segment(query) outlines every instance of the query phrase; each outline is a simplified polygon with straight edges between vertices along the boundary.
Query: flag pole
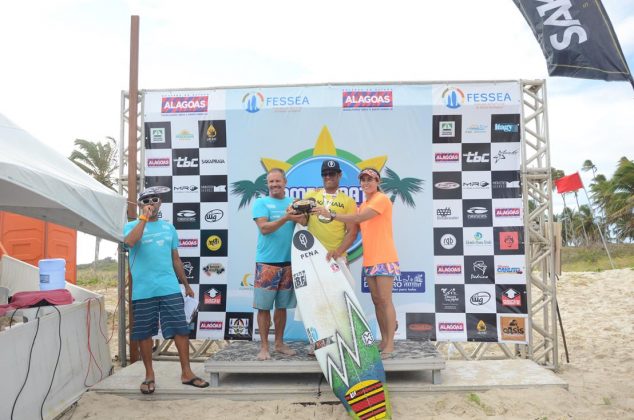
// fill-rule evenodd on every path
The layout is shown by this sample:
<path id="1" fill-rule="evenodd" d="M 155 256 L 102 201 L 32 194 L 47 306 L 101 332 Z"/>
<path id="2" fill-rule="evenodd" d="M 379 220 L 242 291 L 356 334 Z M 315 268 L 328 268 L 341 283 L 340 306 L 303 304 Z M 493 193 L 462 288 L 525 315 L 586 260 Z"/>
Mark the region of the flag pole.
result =
<path id="1" fill-rule="evenodd" d="M 580 206 L 579 204 L 577 191 L 574 191 L 574 194 L 577 206 L 578 212 L 580 216 L 580 222 L 586 241 L 586 245 L 590 247 L 590 243 L 589 238 L 582 219 L 581 218 Z"/>
<path id="2" fill-rule="evenodd" d="M 600 235 L 603 245 L 605 249 L 612 268 L 612 270 L 616 268 L 611 257 L 606 241 L 603 234 L 601 225 L 597 222 L 595 220 L 594 210 L 592 201 L 590 200 L 589 196 L 585 187 L 583 189 L 589 204 L 590 209 L 593 219 L 593 221 Z"/>
<path id="3" fill-rule="evenodd" d="M 576 237 L 574 227 L 574 221 L 572 215 L 572 211 L 571 211 L 569 216 L 570 218 L 569 222 L 571 233 L 572 238 L 572 242 L 574 246 L 577 246 L 576 239 Z M 567 208 L 566 200 L 565 199 L 565 194 L 567 193 L 562 193 L 562 198 L 564 202 L 564 211 L 566 207 Z"/>

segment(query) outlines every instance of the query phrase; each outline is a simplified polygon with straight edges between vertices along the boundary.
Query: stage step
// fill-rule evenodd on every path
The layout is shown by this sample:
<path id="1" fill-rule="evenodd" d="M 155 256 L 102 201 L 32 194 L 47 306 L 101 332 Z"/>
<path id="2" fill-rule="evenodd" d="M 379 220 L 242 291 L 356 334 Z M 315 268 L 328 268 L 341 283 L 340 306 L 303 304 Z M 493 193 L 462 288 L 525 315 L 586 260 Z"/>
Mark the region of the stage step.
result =
<path id="1" fill-rule="evenodd" d="M 308 342 L 292 342 L 286 343 L 298 353 L 294 356 L 286 356 L 275 352 L 271 353 L 272 360 L 260 361 L 256 359 L 260 346 L 260 342 L 250 341 L 233 341 L 208 359 L 204 364 L 204 371 L 210 374 L 210 386 L 220 386 L 219 374 L 224 373 L 235 373 L 256 374 L 269 373 L 273 374 L 288 373 L 317 373 L 322 372 L 314 356 L 308 356 Z M 395 344 L 395 349 L 391 356 L 383 361 L 385 372 L 406 371 L 417 371 L 432 370 L 432 384 L 441 384 L 441 378 L 440 371 L 446 367 L 445 361 L 432 343 L 428 341 L 398 340 Z"/>

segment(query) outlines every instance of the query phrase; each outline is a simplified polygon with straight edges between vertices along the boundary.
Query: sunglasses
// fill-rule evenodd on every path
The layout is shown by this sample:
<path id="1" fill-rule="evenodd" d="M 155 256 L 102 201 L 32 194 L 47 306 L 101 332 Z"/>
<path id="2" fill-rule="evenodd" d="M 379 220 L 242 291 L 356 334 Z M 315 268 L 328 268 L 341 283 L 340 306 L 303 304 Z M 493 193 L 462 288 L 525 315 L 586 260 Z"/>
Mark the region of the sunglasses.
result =
<path id="1" fill-rule="evenodd" d="M 322 177 L 336 177 L 338 174 L 338 172 L 334 171 L 327 171 L 322 173 Z"/>
<path id="2" fill-rule="evenodd" d="M 149 197 L 151 198 L 146 198 L 141 200 L 141 203 L 145 205 L 151 204 L 155 204 L 159 202 L 160 201 L 159 197 Z"/>

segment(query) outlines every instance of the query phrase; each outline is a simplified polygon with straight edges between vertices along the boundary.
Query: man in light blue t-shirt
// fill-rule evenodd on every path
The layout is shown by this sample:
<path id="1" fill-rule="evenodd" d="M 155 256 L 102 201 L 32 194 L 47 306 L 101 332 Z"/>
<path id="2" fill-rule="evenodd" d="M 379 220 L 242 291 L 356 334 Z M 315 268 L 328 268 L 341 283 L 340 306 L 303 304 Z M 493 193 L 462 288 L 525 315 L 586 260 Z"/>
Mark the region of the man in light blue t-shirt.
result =
<path id="1" fill-rule="evenodd" d="M 275 332 L 275 351 L 291 357 L 296 352 L 283 342 L 283 335 L 286 323 L 286 310 L 295 308 L 296 300 L 292 283 L 291 260 L 291 243 L 295 222 L 306 224 L 306 219 L 304 215 L 291 214 L 288 209 L 293 200 L 285 195 L 286 178 L 283 170 L 275 168 L 269 171 L 267 175 L 267 184 L 269 191 L 269 196 L 259 198 L 255 201 L 252 212 L 252 216 L 259 230 L 256 254 L 256 262 L 254 288 L 254 300 L 253 307 L 258 310 L 257 317 L 261 341 L 261 349 L 257 356 L 257 360 L 266 360 L 271 358 L 269 348 L 268 337 L 271 318 L 270 312 L 275 304 L 274 320 Z"/>
<path id="2" fill-rule="evenodd" d="M 152 337 L 158 333 L 158 326 L 160 321 L 162 336 L 167 339 L 173 338 L 177 348 L 182 370 L 181 379 L 183 384 L 201 388 L 209 386 L 207 382 L 195 375 L 191 369 L 189 358 L 189 330 L 185 316 L 183 298 L 178 280 L 183 284 L 187 296 L 194 297 L 194 293 L 189 285 L 177 250 L 179 242 L 176 230 L 172 224 L 157 219 L 161 201 L 159 194 L 170 190 L 165 187 L 149 187 L 139 195 L 140 216 L 137 220 L 127 223 L 124 227 L 125 244 L 129 251 L 129 264 L 132 277 L 132 307 L 134 322 L 131 336 L 131 340 L 138 340 L 141 354 L 145 369 L 145 378 L 140 387 L 141 393 L 150 394 L 155 391 L 155 375 L 152 364 Z"/>

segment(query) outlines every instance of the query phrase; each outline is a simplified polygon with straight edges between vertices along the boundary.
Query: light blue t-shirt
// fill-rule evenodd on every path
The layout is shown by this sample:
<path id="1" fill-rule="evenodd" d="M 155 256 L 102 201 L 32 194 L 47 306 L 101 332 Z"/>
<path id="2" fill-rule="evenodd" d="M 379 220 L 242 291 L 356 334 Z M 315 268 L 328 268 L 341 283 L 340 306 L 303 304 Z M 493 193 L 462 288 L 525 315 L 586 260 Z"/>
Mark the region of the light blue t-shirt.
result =
<path id="1" fill-rule="evenodd" d="M 277 230 L 264 236 L 258 229 L 258 239 L 256 253 L 256 262 L 267 263 L 291 262 L 291 242 L 295 223 L 289 220 Z M 281 199 L 274 198 L 267 196 L 256 199 L 252 211 L 252 216 L 254 220 L 262 217 L 266 217 L 268 221 L 274 221 L 279 219 L 285 215 L 287 207 L 294 201 L 288 197 Z"/>
<path id="2" fill-rule="evenodd" d="M 177 233 L 172 224 L 159 220 L 152 222 L 146 222 L 142 238 L 130 249 L 129 260 L 133 283 L 132 292 L 132 300 L 136 300 L 164 296 L 181 292 L 178 280 L 174 271 L 172 257 L 172 250 L 178 248 L 179 241 Z M 139 221 L 127 222 L 124 228 L 124 236 L 129 234 Z"/>

